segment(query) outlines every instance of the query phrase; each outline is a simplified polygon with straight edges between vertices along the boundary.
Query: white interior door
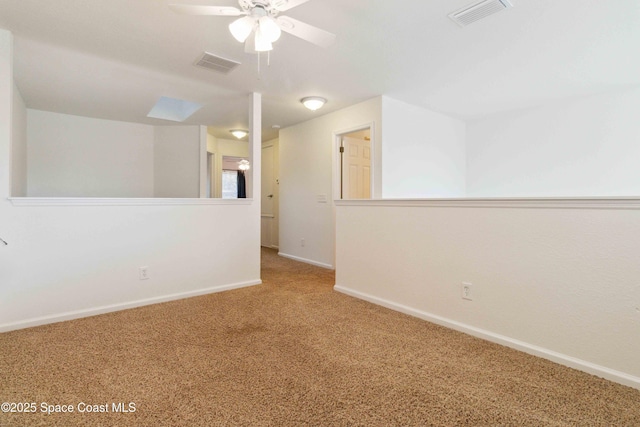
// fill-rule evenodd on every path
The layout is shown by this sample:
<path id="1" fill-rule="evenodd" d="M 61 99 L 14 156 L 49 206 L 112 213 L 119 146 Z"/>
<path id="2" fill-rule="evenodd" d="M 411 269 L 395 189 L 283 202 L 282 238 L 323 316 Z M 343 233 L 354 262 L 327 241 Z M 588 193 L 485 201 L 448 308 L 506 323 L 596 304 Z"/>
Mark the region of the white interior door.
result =
<path id="1" fill-rule="evenodd" d="M 275 212 L 274 208 L 275 198 L 274 192 L 275 186 L 274 161 L 275 161 L 275 150 L 274 146 L 266 146 L 262 148 L 262 168 L 261 187 L 262 191 L 261 202 L 261 245 L 267 247 L 272 247 L 276 246 L 276 241 L 274 238 L 274 232 Z"/>
<path id="2" fill-rule="evenodd" d="M 369 199 L 371 196 L 371 149 L 369 140 L 360 139 L 344 136 L 342 139 L 342 199 Z"/>

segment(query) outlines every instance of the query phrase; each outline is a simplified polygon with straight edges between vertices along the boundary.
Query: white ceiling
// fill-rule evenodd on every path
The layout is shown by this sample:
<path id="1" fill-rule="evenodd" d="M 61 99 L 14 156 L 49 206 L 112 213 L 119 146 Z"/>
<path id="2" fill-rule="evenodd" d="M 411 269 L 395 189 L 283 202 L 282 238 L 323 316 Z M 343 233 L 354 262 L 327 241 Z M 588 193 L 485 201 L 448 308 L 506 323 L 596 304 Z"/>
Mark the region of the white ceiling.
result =
<path id="1" fill-rule="evenodd" d="M 166 5 L 173 3 L 237 6 L 236 0 L 0 0 L 0 26 L 13 32 L 15 39 L 15 80 L 29 108 L 100 118 L 155 124 L 172 124 L 145 116 L 161 96 L 196 102 L 205 106 L 184 123 L 210 125 L 218 137 L 229 138 L 228 129 L 248 127 L 248 94 L 255 91 L 263 94 L 263 136 L 266 140 L 277 136 L 271 125 L 289 126 L 379 95 L 383 95 L 464 119 L 537 105 L 557 99 L 600 92 L 640 84 L 640 0 L 512 0 L 514 7 L 461 29 L 446 16 L 475 0 L 311 0 L 284 14 L 337 34 L 336 44 L 324 50 L 285 33 L 274 45 L 269 67 L 264 54 L 259 74 L 256 55 L 245 54 L 242 45 L 233 39 L 226 26 L 236 18 L 176 15 Z M 199 68 L 192 65 L 205 51 L 243 63 L 227 75 Z M 303 108 L 298 99 L 311 95 L 325 96 L 330 102 L 315 114 Z"/>

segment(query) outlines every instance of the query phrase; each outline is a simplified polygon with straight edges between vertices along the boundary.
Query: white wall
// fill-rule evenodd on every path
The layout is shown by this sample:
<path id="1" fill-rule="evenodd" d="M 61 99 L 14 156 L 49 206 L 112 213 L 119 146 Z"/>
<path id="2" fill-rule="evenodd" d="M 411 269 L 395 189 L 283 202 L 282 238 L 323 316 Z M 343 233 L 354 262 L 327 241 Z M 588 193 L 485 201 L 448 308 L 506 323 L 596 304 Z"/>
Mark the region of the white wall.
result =
<path id="1" fill-rule="evenodd" d="M 11 177 L 11 138 L 13 122 L 11 113 L 13 101 L 13 90 L 14 86 L 13 77 L 13 38 L 10 32 L 0 29 L 0 237 L 8 241 L 12 227 L 7 210 L 9 203 L 5 197 L 9 196 Z M 9 247 L 0 243 L 0 293 L 6 288 L 7 278 L 6 257 Z M 1 298 L 0 304 L 5 305 Z"/>
<path id="2" fill-rule="evenodd" d="M 373 198 L 464 197 L 466 160 L 465 145 L 465 123 L 459 120 L 383 96 L 285 129 L 280 130 L 280 252 L 284 255 L 325 266 L 334 266 L 334 225 L 332 203 L 318 203 L 318 196 L 325 195 L 331 200 L 335 175 L 335 150 L 334 133 L 352 130 L 360 126 L 373 124 Z M 306 245 L 300 245 L 303 238 Z"/>
<path id="3" fill-rule="evenodd" d="M 629 208 L 621 208 L 615 200 L 609 207 L 597 203 L 581 208 L 570 203 L 544 202 L 532 207 L 526 203 L 505 202 L 494 206 L 471 202 L 414 201 L 411 207 L 389 201 L 340 202 L 336 209 L 337 223 L 336 289 L 437 323 L 513 347 L 629 385 L 640 388 L 640 341 L 637 334 L 640 329 L 640 262 L 640 201 L 636 200 Z M 472 282 L 472 302 L 461 299 L 461 282 Z"/>
<path id="4" fill-rule="evenodd" d="M 170 203 L 136 198 L 130 206 L 99 199 L 97 204 L 87 206 L 70 204 L 60 206 L 46 205 L 20 206 L 30 201 L 38 203 L 40 199 L 20 198 L 8 201 L 10 187 L 9 172 L 12 89 L 11 56 L 11 34 L 0 29 L 0 236 L 9 242 L 9 246 L 0 245 L 0 331 L 3 331 L 171 299 L 259 283 L 260 269 L 260 205 L 250 200 L 228 202 L 197 199 L 174 200 Z M 254 133 L 260 138 L 260 95 L 252 94 L 252 101 L 256 106 L 251 115 L 253 123 L 259 123 Z M 144 281 L 137 279 L 139 266 L 148 266 L 151 279 Z M 259 164 L 260 146 L 259 140 L 252 148 Z"/>
<path id="5" fill-rule="evenodd" d="M 465 193 L 466 154 L 465 149 L 465 125 L 462 121 L 434 112 L 383 96 L 382 101 L 382 198 L 389 198 L 464 197 Z"/>
<path id="6" fill-rule="evenodd" d="M 129 307 L 153 302 L 259 283 L 259 228 L 252 223 L 252 216 L 260 216 L 254 205 L 123 206 L 5 206 L 2 236 L 10 245 L 0 249 L 1 267 L 0 276 L 0 331 Z M 147 265 L 151 280 L 138 280 L 138 269 Z"/>
<path id="7" fill-rule="evenodd" d="M 200 131 L 200 126 L 154 126 L 153 163 L 154 197 L 171 198 L 175 197 L 182 198 L 197 198 L 200 194 L 200 162 L 201 158 Z"/>
<path id="8" fill-rule="evenodd" d="M 327 267 L 333 267 L 335 247 L 334 214 L 332 203 L 335 147 L 334 132 L 340 132 L 364 125 L 374 124 L 373 140 L 375 161 L 374 166 L 374 191 L 380 192 L 380 159 L 377 155 L 380 151 L 381 98 L 378 97 L 339 111 L 325 115 L 291 127 L 280 130 L 279 136 L 280 170 L 280 223 L 279 250 L 282 255 Z M 326 196 L 327 201 L 323 203 L 318 201 L 318 195 Z M 301 239 L 305 239 L 305 246 L 301 246 Z"/>
<path id="9" fill-rule="evenodd" d="M 468 197 L 595 196 L 640 196 L 640 168 L 637 163 L 640 156 L 640 122 L 638 115 L 640 108 L 640 87 L 621 91 L 560 101 L 541 107 L 495 115 L 467 123 L 467 193 Z"/>
<path id="10" fill-rule="evenodd" d="M 217 151 L 217 138 L 213 135 L 209 133 L 207 133 L 207 151 L 212 153 L 216 153 Z"/>
<path id="11" fill-rule="evenodd" d="M 11 169 L 12 189 L 11 194 L 14 196 L 27 196 L 27 112 L 25 104 L 20 92 L 14 83 L 13 90 L 13 102 L 12 111 L 13 121 L 12 126 Z"/>
<path id="12" fill-rule="evenodd" d="M 218 138 L 218 152 L 220 153 L 221 157 L 225 156 L 242 157 L 249 157 L 249 141 L 238 140 L 222 139 Z"/>
<path id="13" fill-rule="evenodd" d="M 139 124 L 89 118 L 29 109 L 27 113 L 28 168 L 28 196 L 33 197 L 153 197 L 153 156 L 154 130 L 152 126 Z"/>

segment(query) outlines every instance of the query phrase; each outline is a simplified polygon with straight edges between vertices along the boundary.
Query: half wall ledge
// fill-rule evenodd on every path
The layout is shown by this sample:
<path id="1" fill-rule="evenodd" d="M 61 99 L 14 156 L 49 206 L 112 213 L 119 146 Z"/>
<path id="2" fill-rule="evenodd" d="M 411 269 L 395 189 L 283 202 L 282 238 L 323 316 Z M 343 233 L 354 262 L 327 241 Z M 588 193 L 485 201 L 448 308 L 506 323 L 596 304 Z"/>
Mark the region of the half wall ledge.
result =
<path id="1" fill-rule="evenodd" d="M 336 206 L 375 206 L 428 207 L 489 208 L 564 209 L 621 209 L 636 210 L 640 209 L 640 196 L 636 197 L 561 197 L 528 198 L 455 198 L 411 199 L 369 199 L 347 200 L 334 200 Z"/>
<path id="2" fill-rule="evenodd" d="M 249 205 L 253 203 L 253 199 L 249 198 L 245 199 L 227 199 L 205 198 L 112 198 L 58 197 L 9 197 L 8 200 L 15 206 L 122 206 L 158 206 L 181 205 Z"/>

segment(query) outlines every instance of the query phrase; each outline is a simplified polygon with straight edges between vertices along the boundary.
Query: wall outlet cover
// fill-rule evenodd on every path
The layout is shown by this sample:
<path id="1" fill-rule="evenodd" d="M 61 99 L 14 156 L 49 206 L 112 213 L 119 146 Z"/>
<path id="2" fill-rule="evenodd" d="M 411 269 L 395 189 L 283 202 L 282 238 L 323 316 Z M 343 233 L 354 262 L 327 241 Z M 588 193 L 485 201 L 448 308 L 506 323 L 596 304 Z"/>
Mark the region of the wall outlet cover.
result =
<path id="1" fill-rule="evenodd" d="M 473 296 L 472 289 L 473 291 L 472 284 L 470 283 L 464 282 L 463 281 L 461 290 L 462 292 L 462 298 L 466 300 L 473 300 Z"/>

